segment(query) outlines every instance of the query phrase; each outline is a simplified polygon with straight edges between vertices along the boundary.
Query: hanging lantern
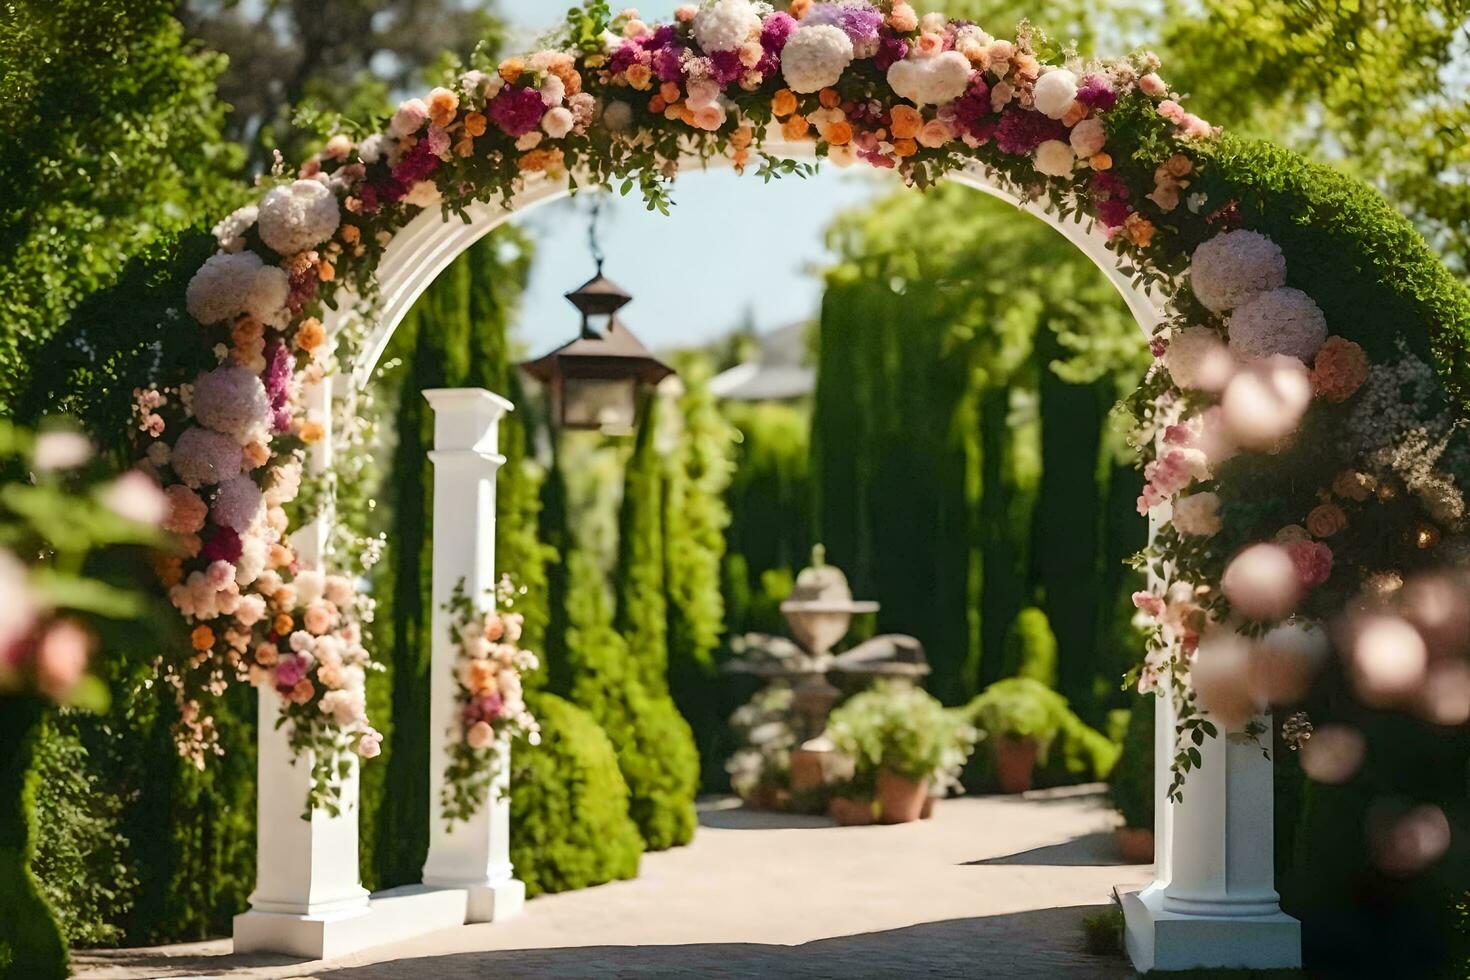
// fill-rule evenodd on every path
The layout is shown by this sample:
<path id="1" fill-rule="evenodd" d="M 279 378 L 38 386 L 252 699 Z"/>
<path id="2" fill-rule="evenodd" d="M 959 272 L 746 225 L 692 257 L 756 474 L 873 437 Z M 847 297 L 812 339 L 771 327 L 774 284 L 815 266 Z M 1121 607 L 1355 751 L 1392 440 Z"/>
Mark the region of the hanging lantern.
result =
<path id="1" fill-rule="evenodd" d="M 601 431 L 605 434 L 628 434 L 636 430 L 642 399 L 639 392 L 654 386 L 675 372 L 656 358 L 618 317 L 617 312 L 631 300 L 631 295 L 601 274 L 599 261 L 599 274 L 565 297 L 582 313 L 580 336 L 544 356 L 521 365 L 523 371 L 549 388 L 556 423 L 563 428 Z"/>

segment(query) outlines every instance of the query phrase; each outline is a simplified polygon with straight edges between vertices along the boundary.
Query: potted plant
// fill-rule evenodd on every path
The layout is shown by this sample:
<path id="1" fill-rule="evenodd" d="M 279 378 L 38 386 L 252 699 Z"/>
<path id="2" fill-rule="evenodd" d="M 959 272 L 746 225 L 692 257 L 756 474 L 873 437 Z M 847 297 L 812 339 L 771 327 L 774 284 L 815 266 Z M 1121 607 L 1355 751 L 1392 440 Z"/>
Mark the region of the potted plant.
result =
<path id="1" fill-rule="evenodd" d="M 1154 820 L 1155 816 L 1154 753 L 1155 696 L 1147 695 L 1140 698 L 1131 713 L 1124 736 L 1122 753 L 1111 774 L 1109 797 L 1123 818 L 1123 825 L 1115 831 L 1118 846 L 1124 860 L 1132 864 L 1148 864 L 1154 861 Z"/>
<path id="2" fill-rule="evenodd" d="M 974 740 L 967 723 L 922 690 L 907 683 L 889 681 L 857 695 L 833 712 L 827 731 L 838 749 L 853 760 L 854 784 L 864 785 L 870 780 L 880 819 L 884 823 L 904 823 L 920 818 L 936 773 L 956 768 L 956 754 L 960 768 Z"/>
<path id="3" fill-rule="evenodd" d="M 1001 791 L 1005 793 L 1020 793 L 1031 789 L 1037 763 L 1046 761 L 1048 750 L 1061 724 L 1053 705 L 1058 696 L 1043 684 L 1031 678 L 1018 677 L 995 682 L 969 705 L 973 723 L 994 745 L 997 776 Z"/>

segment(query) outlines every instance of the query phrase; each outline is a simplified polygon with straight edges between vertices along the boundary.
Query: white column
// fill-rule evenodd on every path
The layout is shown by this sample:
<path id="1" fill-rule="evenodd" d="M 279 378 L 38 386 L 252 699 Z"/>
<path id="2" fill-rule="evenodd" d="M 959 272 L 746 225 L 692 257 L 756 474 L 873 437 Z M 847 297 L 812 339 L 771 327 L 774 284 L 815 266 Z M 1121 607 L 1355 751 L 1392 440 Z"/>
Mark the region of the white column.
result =
<path id="1" fill-rule="evenodd" d="M 1126 922 L 1125 947 L 1139 971 L 1208 968 L 1267 969 L 1301 966 L 1300 922 L 1281 911 L 1274 881 L 1272 762 L 1264 756 L 1260 745 L 1240 731 L 1229 732 L 1217 722 L 1221 734 L 1199 746 L 1203 765 L 1187 774 L 1180 803 L 1168 802 L 1169 762 L 1174 756 L 1174 713 L 1167 697 L 1158 705 L 1156 739 L 1156 862 L 1154 882 L 1140 892 L 1121 895 Z M 1269 751 L 1271 718 L 1256 719 L 1267 727 L 1260 739 Z"/>
<path id="2" fill-rule="evenodd" d="M 340 780 L 340 811 L 336 817 L 318 809 L 303 817 L 312 781 L 313 754 L 292 755 L 287 728 L 275 725 L 281 711 L 281 698 L 272 688 L 259 689 L 256 886 L 250 898 L 251 910 L 234 918 L 234 947 L 237 952 L 264 950 L 294 953 L 315 958 L 334 954 L 344 949 L 340 936 L 357 928 L 347 924 L 368 914 L 369 897 L 359 877 L 359 773 L 356 755 L 347 756 L 348 771 Z M 331 465 L 331 379 L 308 385 L 302 396 L 310 416 L 325 426 L 327 435 L 311 449 L 307 465 L 316 473 Z M 294 534 L 291 541 L 302 568 L 322 568 L 332 515 L 325 511 Z"/>
<path id="3" fill-rule="evenodd" d="M 445 607 L 459 582 L 479 608 L 492 609 L 495 599 L 494 552 L 497 472 L 505 458 L 498 453 L 498 420 L 514 407 L 506 400 L 483 389 L 437 389 L 423 392 L 435 412 L 435 448 L 429 455 L 434 467 L 430 746 L 430 844 L 422 878 L 426 886 L 468 890 L 467 922 L 490 921 L 516 914 L 524 903 L 524 884 L 513 878 L 509 850 L 508 749 L 500 759 L 499 776 L 474 815 L 449 827 L 443 814 L 442 793 L 452 729 L 457 730 L 454 672 L 459 654 Z"/>

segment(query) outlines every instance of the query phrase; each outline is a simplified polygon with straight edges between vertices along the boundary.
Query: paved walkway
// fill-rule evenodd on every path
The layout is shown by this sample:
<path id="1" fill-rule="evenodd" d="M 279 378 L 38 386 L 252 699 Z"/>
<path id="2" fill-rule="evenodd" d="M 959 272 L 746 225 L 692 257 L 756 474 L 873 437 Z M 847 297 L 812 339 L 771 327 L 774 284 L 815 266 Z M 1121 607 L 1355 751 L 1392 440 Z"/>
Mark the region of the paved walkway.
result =
<path id="1" fill-rule="evenodd" d="M 1086 912 L 1106 905 L 1113 885 L 1145 883 L 1149 867 L 1120 865 L 1109 830 L 1116 822 L 1096 787 L 1010 797 L 965 798 L 943 802 L 930 821 L 895 827 L 837 828 L 824 819 L 745 811 L 724 800 L 702 804 L 700 832 L 691 846 L 645 857 L 639 879 L 535 899 L 518 920 L 448 930 L 329 962 L 307 963 L 269 956 L 234 957 L 227 940 L 157 949 L 78 954 L 78 973 L 89 980 L 136 980 L 143 977 L 329 978 L 333 980 L 642 977 L 799 978 L 1028 977 L 1124 978 L 1132 975 L 1122 961 L 1084 953 L 1080 921 Z"/>

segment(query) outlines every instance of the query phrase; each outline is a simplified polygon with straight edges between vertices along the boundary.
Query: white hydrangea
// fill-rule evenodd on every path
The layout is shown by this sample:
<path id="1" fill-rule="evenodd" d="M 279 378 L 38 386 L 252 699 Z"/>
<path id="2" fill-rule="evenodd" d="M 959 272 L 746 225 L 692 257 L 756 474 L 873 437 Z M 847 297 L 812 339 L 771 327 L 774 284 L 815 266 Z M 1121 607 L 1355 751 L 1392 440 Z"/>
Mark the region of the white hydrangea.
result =
<path id="1" fill-rule="evenodd" d="M 1184 388 L 1206 391 L 1221 391 L 1228 383 L 1234 370 L 1234 359 L 1215 331 L 1209 327 L 1192 326 L 1173 334 L 1163 356 L 1163 363 L 1175 383 Z"/>
<path id="2" fill-rule="evenodd" d="M 1309 295 L 1290 287 L 1284 287 L 1249 298 L 1231 314 L 1228 324 L 1229 345 L 1239 358 L 1254 359 L 1280 354 L 1296 358 L 1306 364 L 1310 363 L 1328 337 L 1325 315 Z"/>
<path id="3" fill-rule="evenodd" d="M 1035 152 L 1033 162 L 1037 171 L 1044 175 L 1056 177 L 1067 177 L 1072 175 L 1075 164 L 1075 153 L 1068 143 L 1057 140 L 1046 140 L 1039 145 Z"/>
<path id="4" fill-rule="evenodd" d="M 1271 239 L 1257 232 L 1242 229 L 1223 233 L 1201 244 L 1194 253 L 1190 270 L 1191 288 L 1201 303 L 1215 312 L 1227 312 L 1254 295 L 1283 287 L 1286 280 L 1286 262 L 1281 250 Z"/>
<path id="5" fill-rule="evenodd" d="M 244 237 L 257 220 L 259 208 L 255 205 L 247 205 L 237 209 L 213 227 L 212 232 L 222 249 L 228 252 L 237 252 L 243 250 L 245 243 Z"/>
<path id="6" fill-rule="evenodd" d="M 968 59 L 957 51 L 947 51 L 928 58 L 913 57 L 893 64 L 886 75 L 889 85 L 897 95 L 917 105 L 941 105 L 954 101 L 964 94 L 969 85 L 972 69 Z"/>
<path id="7" fill-rule="evenodd" d="M 340 210 L 336 197 L 328 187 L 316 180 L 302 179 L 287 185 L 277 186 L 267 193 L 260 204 L 258 221 L 261 237 L 268 246 L 282 255 L 293 255 L 307 250 L 328 240 L 336 230 L 340 221 Z"/>
<path id="8" fill-rule="evenodd" d="M 210 510 L 213 521 L 217 524 L 242 533 L 248 530 L 260 517 L 264 510 L 263 495 L 256 483 L 249 476 L 241 475 L 221 482 Z"/>
<path id="9" fill-rule="evenodd" d="M 1174 504 L 1171 523 L 1180 534 L 1195 536 L 1210 537 L 1219 532 L 1223 524 L 1219 515 L 1220 501 L 1218 495 L 1213 492 L 1206 491 L 1179 498 Z"/>
<path id="10" fill-rule="evenodd" d="M 192 278 L 186 290 L 186 307 L 191 316 L 203 324 L 213 324 L 232 319 L 242 314 L 248 314 L 266 322 L 274 322 L 285 306 L 289 292 L 289 279 L 284 271 L 274 266 L 266 266 L 255 252 L 243 251 L 236 253 L 221 253 L 210 257 Z"/>
<path id="11" fill-rule="evenodd" d="M 1054 119 L 1062 118 L 1075 100 L 1078 92 L 1077 79 L 1074 73 L 1064 68 L 1056 68 L 1043 75 L 1035 82 L 1032 95 L 1033 105 L 1037 110 Z"/>
<path id="12" fill-rule="evenodd" d="M 705 52 L 728 51 L 738 49 L 761 30 L 761 22 L 759 14 L 749 0 L 716 0 L 697 14 L 693 22 L 693 32 L 696 40 Z"/>
<path id="13" fill-rule="evenodd" d="M 192 410 L 197 420 L 206 427 L 234 438 L 241 445 L 248 443 L 267 428 L 271 415 L 271 404 L 261 380 L 252 372 L 241 366 L 230 364 L 200 375 L 194 383 Z"/>
<path id="14" fill-rule="evenodd" d="M 830 25 L 816 25 L 798 28 L 791 34 L 782 53 L 782 71 L 787 84 L 793 92 L 801 94 L 813 93 L 836 84 L 854 57 L 853 45 L 847 34 L 840 28 Z"/>

